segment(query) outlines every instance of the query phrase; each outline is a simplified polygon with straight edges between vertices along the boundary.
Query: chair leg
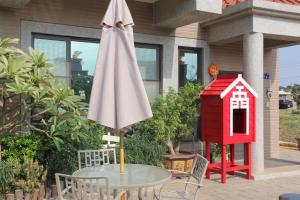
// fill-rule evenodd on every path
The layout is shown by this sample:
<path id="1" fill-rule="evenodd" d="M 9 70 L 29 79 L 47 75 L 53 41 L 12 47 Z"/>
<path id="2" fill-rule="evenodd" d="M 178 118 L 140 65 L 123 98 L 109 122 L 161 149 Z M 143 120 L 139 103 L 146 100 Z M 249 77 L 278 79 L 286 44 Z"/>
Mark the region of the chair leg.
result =
<path id="1" fill-rule="evenodd" d="M 140 188 L 138 190 L 138 199 L 141 200 L 143 199 L 143 190 L 144 189 Z"/>
<path id="2" fill-rule="evenodd" d="M 196 191 L 194 195 L 194 200 L 197 200 L 197 196 L 198 192 L 200 189 L 200 187 L 197 187 Z"/>

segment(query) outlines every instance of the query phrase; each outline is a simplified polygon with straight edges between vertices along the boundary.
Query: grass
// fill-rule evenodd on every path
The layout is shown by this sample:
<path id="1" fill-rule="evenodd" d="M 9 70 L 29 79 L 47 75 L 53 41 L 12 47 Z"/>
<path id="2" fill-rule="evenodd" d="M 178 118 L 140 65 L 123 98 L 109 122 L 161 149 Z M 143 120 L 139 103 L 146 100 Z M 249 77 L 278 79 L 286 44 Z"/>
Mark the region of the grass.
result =
<path id="1" fill-rule="evenodd" d="M 281 108 L 280 113 L 280 139 L 281 141 L 290 142 L 296 143 L 295 137 L 300 137 L 300 111 L 298 110 L 294 110 L 288 109 L 282 110 Z"/>

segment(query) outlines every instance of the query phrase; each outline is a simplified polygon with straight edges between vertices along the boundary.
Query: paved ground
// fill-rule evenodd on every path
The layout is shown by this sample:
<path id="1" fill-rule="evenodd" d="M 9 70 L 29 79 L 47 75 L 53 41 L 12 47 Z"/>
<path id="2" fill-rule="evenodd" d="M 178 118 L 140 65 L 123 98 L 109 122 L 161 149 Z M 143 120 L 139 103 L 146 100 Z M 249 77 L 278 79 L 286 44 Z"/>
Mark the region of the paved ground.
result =
<path id="1" fill-rule="evenodd" d="M 228 175 L 227 184 L 224 185 L 220 183 L 220 175 L 213 175 L 211 180 L 204 180 L 204 186 L 201 190 L 200 194 L 198 198 L 200 200 L 269 200 L 278 200 L 278 196 L 283 193 L 300 193 L 300 151 L 283 148 L 280 148 L 280 152 L 279 157 L 265 160 L 265 173 L 261 178 L 267 178 L 267 180 L 247 180 L 242 177 L 238 176 L 232 176 Z M 176 189 L 180 190 L 182 187 L 176 184 Z M 167 190 L 170 191 L 174 188 L 168 187 Z M 276 177 L 277 175 L 281 178 L 269 178 L 272 177 Z M 287 175 L 286 177 L 280 177 L 281 175 Z"/>
<path id="2" fill-rule="evenodd" d="M 212 181 L 205 180 L 204 185 L 200 194 L 199 199 L 204 200 L 237 200 L 277 200 L 279 195 L 283 193 L 300 193 L 300 176 L 289 177 L 272 179 L 267 180 L 251 181 L 238 177 L 234 177 L 228 178 L 226 185 L 221 184 L 217 175 Z"/>

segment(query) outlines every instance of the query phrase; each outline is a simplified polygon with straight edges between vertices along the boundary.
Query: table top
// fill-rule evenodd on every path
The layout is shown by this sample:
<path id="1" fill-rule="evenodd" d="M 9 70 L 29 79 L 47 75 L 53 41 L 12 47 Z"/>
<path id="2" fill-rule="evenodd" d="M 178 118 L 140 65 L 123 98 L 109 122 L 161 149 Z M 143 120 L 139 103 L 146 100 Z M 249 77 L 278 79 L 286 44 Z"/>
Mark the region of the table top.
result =
<path id="1" fill-rule="evenodd" d="M 121 178 L 120 171 L 120 164 L 109 164 L 101 166 L 84 168 L 78 170 L 73 173 L 73 176 L 82 177 L 109 177 L 109 183 L 111 188 L 116 189 L 120 188 L 124 189 L 131 188 L 137 188 L 150 187 L 162 184 L 170 180 L 171 178 L 171 174 L 168 170 L 154 166 L 137 164 L 125 164 L 124 169 L 124 174 Z"/>

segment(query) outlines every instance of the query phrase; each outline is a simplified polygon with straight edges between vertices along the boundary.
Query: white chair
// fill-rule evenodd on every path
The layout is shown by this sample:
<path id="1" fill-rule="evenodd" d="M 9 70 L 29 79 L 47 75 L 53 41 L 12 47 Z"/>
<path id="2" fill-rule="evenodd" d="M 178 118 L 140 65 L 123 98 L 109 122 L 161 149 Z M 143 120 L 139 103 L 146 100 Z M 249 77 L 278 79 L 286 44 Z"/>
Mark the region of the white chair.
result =
<path id="1" fill-rule="evenodd" d="M 78 163 L 79 169 L 87 167 L 100 166 L 106 164 L 116 164 L 116 150 L 113 148 L 108 148 L 108 149 L 88 150 L 79 150 L 78 153 Z"/>
<path id="2" fill-rule="evenodd" d="M 103 135 L 103 136 L 102 140 L 107 142 L 107 144 L 105 144 L 104 143 L 103 148 L 115 148 L 118 143 L 120 143 L 120 137 L 118 136 L 114 136 L 110 134 L 112 133 L 108 132 L 107 135 Z"/>
<path id="3" fill-rule="evenodd" d="M 201 155 L 197 154 L 196 156 L 193 164 L 192 171 L 189 173 L 173 170 L 169 170 L 172 172 L 177 172 L 184 173 L 188 175 L 188 179 L 185 181 L 186 180 L 180 181 L 173 181 L 167 184 L 162 186 L 159 192 L 159 200 L 174 200 L 179 199 L 184 200 L 182 199 L 188 200 L 193 199 L 195 200 L 199 198 L 197 198 L 197 194 L 200 189 L 203 185 L 202 184 L 206 171 L 208 165 L 208 161 L 203 157 Z M 175 188 L 178 189 L 184 188 L 184 191 L 165 191 L 165 187 L 170 184 L 177 184 L 179 185 Z M 180 187 L 182 185 L 185 187 Z"/>
<path id="4" fill-rule="evenodd" d="M 111 197 L 112 192 L 110 191 L 109 180 L 107 177 L 76 177 L 68 175 L 56 173 L 55 176 L 57 188 L 58 196 L 58 200 L 111 200 L 111 199 L 115 200 L 119 200 L 125 192 L 123 191 L 121 192 L 113 198 Z"/>

